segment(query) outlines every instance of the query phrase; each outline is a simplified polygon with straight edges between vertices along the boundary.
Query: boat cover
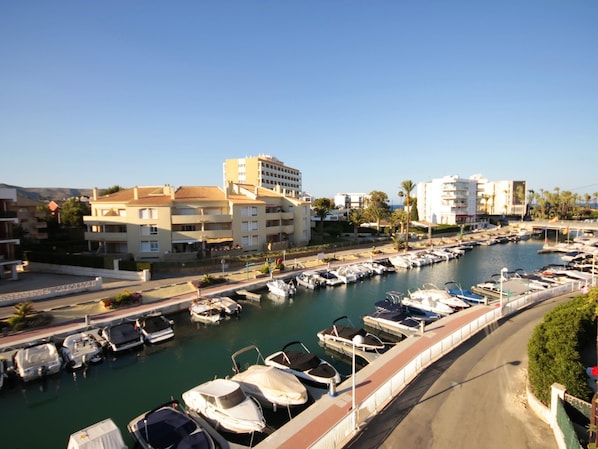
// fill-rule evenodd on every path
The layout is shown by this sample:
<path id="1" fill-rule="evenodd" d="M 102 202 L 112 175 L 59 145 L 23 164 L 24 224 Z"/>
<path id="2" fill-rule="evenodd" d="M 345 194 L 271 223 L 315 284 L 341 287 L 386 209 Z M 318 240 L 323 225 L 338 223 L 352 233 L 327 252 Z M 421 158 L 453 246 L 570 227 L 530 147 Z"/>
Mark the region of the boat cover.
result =
<path id="1" fill-rule="evenodd" d="M 128 449 L 124 442 L 120 431 L 114 422 L 109 418 L 72 434 L 69 439 L 67 449 Z"/>
<path id="2" fill-rule="evenodd" d="M 241 382 L 255 385 L 261 391 L 265 398 L 273 402 L 280 403 L 275 398 L 287 398 L 293 403 L 303 403 L 308 400 L 306 387 L 293 375 L 276 368 L 262 365 L 250 365 L 248 369 L 235 375 L 232 379 Z"/>

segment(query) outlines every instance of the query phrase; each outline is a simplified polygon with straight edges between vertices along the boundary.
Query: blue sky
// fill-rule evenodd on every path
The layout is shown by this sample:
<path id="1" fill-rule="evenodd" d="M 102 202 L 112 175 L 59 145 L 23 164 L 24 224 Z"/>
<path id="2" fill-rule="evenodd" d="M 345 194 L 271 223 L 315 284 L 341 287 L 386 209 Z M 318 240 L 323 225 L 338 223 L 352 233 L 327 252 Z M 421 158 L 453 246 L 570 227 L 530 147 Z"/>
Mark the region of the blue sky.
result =
<path id="1" fill-rule="evenodd" d="M 581 194 L 598 192 L 598 4 L 595 0 L 409 1 L 296 0 L 258 1 L 105 1 L 6 1 L 0 3 L 0 147 L 2 155 L 0 182 L 27 187 L 67 187 L 80 188 L 145 185 L 222 185 L 222 164 L 225 159 L 268 154 L 303 172 L 303 188 L 317 197 L 332 196 L 339 192 L 383 191 L 396 203 L 400 182 L 409 178 L 416 183 L 448 175 L 467 177 L 480 173 L 490 180 L 525 179 L 532 190 L 559 188 Z"/>

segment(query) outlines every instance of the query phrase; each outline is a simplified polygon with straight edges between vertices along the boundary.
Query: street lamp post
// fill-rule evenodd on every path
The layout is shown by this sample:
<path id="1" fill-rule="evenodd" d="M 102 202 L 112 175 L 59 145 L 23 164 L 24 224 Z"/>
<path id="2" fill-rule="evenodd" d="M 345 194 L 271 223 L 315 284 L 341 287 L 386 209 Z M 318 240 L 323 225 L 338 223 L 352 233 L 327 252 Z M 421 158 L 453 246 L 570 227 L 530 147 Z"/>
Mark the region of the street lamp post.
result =
<path id="1" fill-rule="evenodd" d="M 505 273 L 507 273 L 509 268 L 503 267 L 500 272 L 500 306 L 502 311 L 503 303 L 503 282 Z"/>
<path id="2" fill-rule="evenodd" d="M 355 430 L 357 427 L 357 413 L 356 406 L 355 381 L 356 361 L 355 356 L 356 350 L 356 346 L 363 344 L 364 340 L 363 336 L 359 335 L 355 335 L 352 340 L 353 345 L 352 358 L 352 409 L 351 409 L 353 417 L 353 429 Z"/>

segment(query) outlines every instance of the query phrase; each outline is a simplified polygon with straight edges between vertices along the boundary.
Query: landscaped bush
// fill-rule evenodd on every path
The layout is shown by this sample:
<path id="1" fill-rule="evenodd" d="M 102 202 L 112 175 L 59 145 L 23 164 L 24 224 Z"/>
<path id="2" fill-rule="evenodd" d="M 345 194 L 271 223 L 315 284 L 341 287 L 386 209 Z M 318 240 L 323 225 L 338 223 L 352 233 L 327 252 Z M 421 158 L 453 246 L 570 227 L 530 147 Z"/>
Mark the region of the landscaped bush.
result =
<path id="1" fill-rule="evenodd" d="M 139 292 L 134 292 L 126 290 L 118 294 L 113 297 L 104 299 L 102 301 L 103 305 L 108 308 L 115 308 L 124 306 L 140 302 L 142 298 L 142 294 Z"/>
<path id="2" fill-rule="evenodd" d="M 546 405 L 550 403 L 551 387 L 553 383 L 558 383 L 564 386 L 569 394 L 587 400 L 591 398 L 592 392 L 587 383 L 587 378 L 584 365 L 581 359 L 581 352 L 586 345 L 595 343 L 596 337 L 596 321 L 595 310 L 587 293 L 577 297 L 567 303 L 559 305 L 545 316 L 543 322 L 536 327 L 528 343 L 528 376 L 531 390 L 540 401 Z"/>

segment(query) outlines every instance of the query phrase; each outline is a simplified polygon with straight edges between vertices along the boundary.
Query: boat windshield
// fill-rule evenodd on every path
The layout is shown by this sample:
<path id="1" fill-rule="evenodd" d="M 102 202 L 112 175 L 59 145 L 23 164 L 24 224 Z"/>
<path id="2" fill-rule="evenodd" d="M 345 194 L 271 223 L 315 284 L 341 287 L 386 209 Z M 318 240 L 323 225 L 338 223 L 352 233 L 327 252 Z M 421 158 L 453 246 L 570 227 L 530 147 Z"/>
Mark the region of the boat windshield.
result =
<path id="1" fill-rule="evenodd" d="M 218 397 L 218 401 L 223 409 L 228 409 L 238 405 L 246 399 L 246 395 L 240 387 L 225 395 Z"/>

